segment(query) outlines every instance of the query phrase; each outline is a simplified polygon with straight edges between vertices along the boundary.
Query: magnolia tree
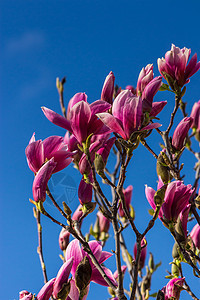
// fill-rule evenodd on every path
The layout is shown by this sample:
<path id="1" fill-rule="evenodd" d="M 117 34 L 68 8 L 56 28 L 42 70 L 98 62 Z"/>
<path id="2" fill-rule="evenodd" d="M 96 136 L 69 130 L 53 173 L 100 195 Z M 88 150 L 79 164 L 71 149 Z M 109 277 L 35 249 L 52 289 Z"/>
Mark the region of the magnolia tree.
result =
<path id="1" fill-rule="evenodd" d="M 45 283 L 37 295 L 25 290 L 20 292 L 19 298 L 25 300 L 46 300 L 50 299 L 69 300 L 80 300 L 89 298 L 90 281 L 108 287 L 109 299 L 149 299 L 152 276 L 160 264 L 155 264 L 151 253 L 146 268 L 146 274 L 142 276 L 141 272 L 145 265 L 148 232 L 154 229 L 155 222 L 162 222 L 175 241 L 172 254 L 173 259 L 167 285 L 159 288 L 153 296 L 157 299 L 179 299 L 181 291 L 185 290 L 193 299 L 197 299 L 183 274 L 182 263 L 189 264 L 195 277 L 200 277 L 200 218 L 198 212 L 200 205 L 200 197 L 198 193 L 198 182 L 200 175 L 200 156 L 192 147 L 191 143 L 193 139 L 200 141 L 200 101 L 194 103 L 191 113 L 186 112 L 186 103 L 182 100 L 190 79 L 200 68 L 196 53 L 189 59 L 191 50 L 186 48 L 181 49 L 172 45 L 171 50 L 166 52 L 165 58 L 158 59 L 158 68 L 161 76 L 154 77 L 153 65 L 149 64 L 140 71 L 136 87 L 128 86 L 124 90 L 115 85 L 115 78 L 112 72 L 106 77 L 101 94 L 101 99 L 89 104 L 85 93 L 78 93 L 73 96 L 65 109 L 63 94 L 65 79 L 61 80 L 57 79 L 57 86 L 62 111 L 61 115 L 46 107 L 42 107 L 45 116 L 50 122 L 67 130 L 64 137 L 58 136 L 47 137 L 44 141 L 36 139 L 34 133 L 25 151 L 29 167 L 35 175 L 32 188 L 33 194 L 34 215 L 38 225 L 38 251 Z M 129 185 L 126 189 L 126 170 L 140 142 L 150 152 L 155 163 L 158 178 L 156 190 L 147 185 L 145 189 L 146 198 L 152 208 L 148 212 L 152 215 L 141 233 L 134 219 L 135 212 L 131 202 L 133 186 Z M 54 175 L 70 165 L 71 163 L 82 176 L 78 189 L 79 204 L 74 214 L 64 200 L 61 206 L 52 195 L 48 182 Z M 62 259 L 63 264 L 54 278 L 48 280 L 42 250 L 41 214 L 60 226 L 59 246 L 63 252 Z M 158 116 L 168 101 L 154 102 L 154 96 L 160 91 L 167 91 L 174 94 L 175 104 L 166 128 L 161 127 Z M 194 182 L 187 185 L 183 182 L 184 168 L 181 160 L 183 151 L 188 151 L 197 159 Z M 159 154 L 148 144 L 152 131 L 157 132 L 158 142 L 162 141 L 161 150 Z M 90 213 L 97 219 L 95 225 L 87 229 L 89 233 L 84 236 L 81 226 Z M 55 218 L 47 210 L 45 203 L 47 195 L 63 218 Z M 136 242 L 130 254 L 126 246 L 128 237 L 126 233 L 128 227 L 132 229 Z M 108 238 L 112 226 L 115 243 L 115 249 L 111 252 L 104 251 Z M 116 273 L 112 273 L 108 266 L 111 254 L 116 258 Z M 111 151 L 116 156 L 116 164 L 113 170 L 109 169 L 108 162 Z M 125 272 L 129 273 L 130 277 L 129 289 L 124 289 L 123 281 Z M 196 224 L 190 233 L 187 230 L 187 223 L 195 218 Z M 184 118 L 176 125 L 176 112 L 180 109 Z M 172 125 L 177 126 L 172 133 Z M 107 192 L 108 186 L 110 190 L 109 197 Z"/>

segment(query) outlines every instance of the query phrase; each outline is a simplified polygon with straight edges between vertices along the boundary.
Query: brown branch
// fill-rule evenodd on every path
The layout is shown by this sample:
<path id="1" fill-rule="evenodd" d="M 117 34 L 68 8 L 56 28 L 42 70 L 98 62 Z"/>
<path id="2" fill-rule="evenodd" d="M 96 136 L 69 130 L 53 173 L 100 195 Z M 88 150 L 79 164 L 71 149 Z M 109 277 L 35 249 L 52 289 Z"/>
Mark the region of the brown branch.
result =
<path id="1" fill-rule="evenodd" d="M 46 284 L 48 281 L 46 270 L 45 262 L 44 261 L 43 250 L 42 237 L 42 233 L 41 218 L 40 211 L 34 207 L 33 209 L 34 211 L 34 216 L 36 220 L 37 224 L 38 238 L 38 243 L 37 252 L 39 256 L 42 272 L 43 273 L 44 283 Z"/>

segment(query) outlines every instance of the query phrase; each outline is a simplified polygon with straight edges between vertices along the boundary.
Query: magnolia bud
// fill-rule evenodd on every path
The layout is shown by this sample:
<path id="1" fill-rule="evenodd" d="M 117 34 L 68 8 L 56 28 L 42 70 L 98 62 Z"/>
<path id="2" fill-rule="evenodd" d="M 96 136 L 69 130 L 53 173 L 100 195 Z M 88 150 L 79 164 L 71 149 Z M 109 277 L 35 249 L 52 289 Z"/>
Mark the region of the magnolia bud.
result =
<path id="1" fill-rule="evenodd" d="M 172 263 L 171 269 L 171 273 L 176 277 L 179 277 L 180 272 L 179 265 L 179 261 L 175 259 Z"/>
<path id="2" fill-rule="evenodd" d="M 149 258 L 148 265 L 150 269 L 150 272 L 153 273 L 155 267 L 154 260 L 152 253 L 150 251 L 150 257 Z"/>
<path id="3" fill-rule="evenodd" d="M 160 206 L 162 205 L 164 201 L 165 193 L 167 187 L 166 186 L 162 186 L 159 190 L 157 190 L 154 196 L 154 201 L 156 205 L 156 206 Z"/>
<path id="4" fill-rule="evenodd" d="M 178 252 L 179 247 L 177 243 L 175 243 L 172 250 L 172 256 L 174 259 L 179 258 L 179 250 Z"/>
<path id="5" fill-rule="evenodd" d="M 62 229 L 59 236 L 59 244 L 60 248 L 62 251 L 66 249 L 69 243 L 69 240 L 70 234 L 66 229 L 62 228 Z"/>
<path id="6" fill-rule="evenodd" d="M 82 261 L 81 261 L 77 267 L 75 274 L 75 281 L 76 285 L 80 292 L 80 297 L 82 300 L 81 295 L 83 298 L 86 289 L 90 281 L 92 273 L 92 269 L 88 258 L 89 257 L 85 256 Z"/>

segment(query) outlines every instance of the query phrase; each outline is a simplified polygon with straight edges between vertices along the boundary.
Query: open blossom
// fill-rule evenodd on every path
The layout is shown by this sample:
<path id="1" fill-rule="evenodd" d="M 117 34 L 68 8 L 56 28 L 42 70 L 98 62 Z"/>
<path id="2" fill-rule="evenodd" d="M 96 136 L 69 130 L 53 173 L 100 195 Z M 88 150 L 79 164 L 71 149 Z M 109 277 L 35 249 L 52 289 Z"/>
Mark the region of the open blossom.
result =
<path id="1" fill-rule="evenodd" d="M 39 172 L 38 171 L 46 161 L 46 160 L 50 160 L 53 156 L 55 163 L 56 161 L 56 166 L 53 171 L 53 173 L 57 172 L 63 169 L 68 166 L 71 162 L 72 161 L 71 157 L 77 152 L 69 152 L 66 144 L 64 144 L 64 140 L 63 137 L 59 136 L 52 136 L 45 139 L 44 141 L 40 140 L 35 141 L 35 135 L 34 133 L 28 145 L 26 148 L 25 152 L 27 159 L 28 164 L 30 169 L 35 173 Z"/>
<path id="2" fill-rule="evenodd" d="M 115 99 L 112 109 L 112 115 L 106 112 L 102 113 L 98 113 L 97 115 L 102 122 L 114 132 L 122 136 L 123 139 L 128 140 L 133 132 L 140 130 L 149 130 L 155 128 L 157 128 L 162 125 L 156 123 L 147 125 L 147 126 L 142 128 L 143 115 L 142 108 L 142 99 L 132 94 L 130 90 L 123 90 Z"/>
<path id="3" fill-rule="evenodd" d="M 171 50 L 166 52 L 165 57 L 165 58 L 160 59 L 159 57 L 158 62 L 158 68 L 162 76 L 166 79 L 166 75 L 164 73 L 170 75 L 172 79 L 176 80 L 176 81 L 180 87 L 181 87 L 189 82 L 189 78 L 194 74 L 200 69 L 200 62 L 197 62 L 197 54 L 195 53 L 190 60 L 189 64 L 188 62 L 191 51 L 192 50 L 185 47 L 181 49 L 172 44 Z"/>
<path id="4" fill-rule="evenodd" d="M 165 296 L 165 300 L 171 299 L 172 298 L 178 300 L 179 300 L 180 296 L 180 293 L 182 289 L 183 285 L 185 281 L 185 277 L 181 278 L 175 278 L 171 279 L 168 283 L 162 290 L 163 291 Z"/>
<path id="5" fill-rule="evenodd" d="M 91 134 L 99 134 L 103 133 L 107 130 L 104 125 L 96 116 L 96 114 L 107 111 L 112 106 L 105 101 L 101 100 L 96 101 L 91 104 L 89 104 L 85 101 L 82 100 L 77 102 L 71 107 L 68 115 L 68 119 L 63 117 L 51 110 L 45 107 L 41 107 L 44 113 L 48 120 L 57 125 L 66 129 L 72 133 L 76 138 L 80 144 L 86 141 L 87 137 Z"/>
<path id="6" fill-rule="evenodd" d="M 80 246 L 79 241 L 75 239 L 75 240 L 71 241 L 68 246 L 66 250 L 66 255 L 65 257 L 67 261 L 70 257 L 74 257 L 74 259 L 71 271 L 73 278 L 75 278 L 75 274 L 78 266 L 85 256 L 87 256 L 92 270 L 90 281 L 92 281 L 104 286 L 108 286 L 108 285 L 102 276 L 92 262 L 92 261 L 88 255 Z M 100 242 L 95 241 L 91 241 L 88 243 L 91 250 L 98 261 L 100 265 L 101 264 L 111 256 L 113 255 L 110 252 L 102 251 L 102 247 Z M 111 271 L 107 268 L 103 266 L 102 267 L 104 271 L 108 277 L 113 283 L 113 284 L 117 285 L 117 284 Z"/>
<path id="7" fill-rule="evenodd" d="M 184 185 L 182 181 L 174 181 L 168 184 L 165 192 L 164 201 L 160 210 L 159 215 L 159 217 L 162 221 L 163 219 L 167 222 L 176 222 L 179 214 L 189 203 L 189 200 L 193 190 L 191 185 Z M 145 191 L 146 196 L 149 203 L 154 210 L 156 209 L 156 205 L 154 201 L 154 196 L 156 192 L 153 188 L 146 186 Z"/>
<path id="8" fill-rule="evenodd" d="M 20 292 L 19 295 L 19 300 L 33 300 L 33 294 L 28 292 L 29 291 L 24 290 Z"/>
<path id="9" fill-rule="evenodd" d="M 172 143 L 173 147 L 177 150 L 181 150 L 183 148 L 185 139 L 190 128 L 192 124 L 193 120 L 193 118 L 189 117 L 185 117 L 185 118 L 181 120 L 181 121 L 176 128 L 173 135 L 172 139 Z"/>
<path id="10" fill-rule="evenodd" d="M 200 225 L 198 224 L 196 224 L 193 228 L 190 234 L 191 237 L 193 242 L 194 242 L 195 246 L 200 250 Z"/>
<path id="11" fill-rule="evenodd" d="M 129 210 L 132 196 L 133 187 L 134 186 L 130 185 L 125 189 L 123 189 L 124 199 L 125 197 L 125 203 L 128 210 Z M 120 203 L 119 210 L 118 209 L 120 217 L 125 217 L 125 213 L 122 207 L 122 203 Z"/>

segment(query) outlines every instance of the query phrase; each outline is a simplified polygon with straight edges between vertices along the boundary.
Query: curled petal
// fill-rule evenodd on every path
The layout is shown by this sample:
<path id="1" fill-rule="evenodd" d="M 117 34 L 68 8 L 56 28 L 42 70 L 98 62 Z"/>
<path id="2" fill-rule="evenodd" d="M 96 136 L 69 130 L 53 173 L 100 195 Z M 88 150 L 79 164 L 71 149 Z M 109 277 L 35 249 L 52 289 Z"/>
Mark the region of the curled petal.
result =
<path id="1" fill-rule="evenodd" d="M 92 272 L 91 281 L 92 281 L 98 284 L 105 286 L 109 286 L 98 270 L 95 268 Z M 115 279 L 113 274 L 112 273 L 108 268 L 104 267 L 102 267 L 102 268 L 107 276 L 116 287 L 117 285 L 117 283 Z"/>
<path id="2" fill-rule="evenodd" d="M 36 175 L 33 182 L 33 186 L 32 187 L 34 200 L 37 202 L 40 201 L 44 202 L 46 198 L 46 190 L 48 182 L 56 165 L 53 158 L 52 159 L 46 162 L 40 169 Z"/>
<path id="3" fill-rule="evenodd" d="M 58 114 L 52 110 L 45 107 L 42 107 L 42 110 L 47 119 L 54 124 L 63 128 L 70 131 L 70 132 L 72 131 L 71 128 L 69 121 L 65 118 Z"/>
<path id="4" fill-rule="evenodd" d="M 73 257 L 74 258 L 73 263 L 71 270 L 71 273 L 74 278 L 76 270 L 76 269 L 79 263 L 82 261 L 83 257 L 79 242 L 78 240 L 74 239 L 74 240 L 70 242 L 66 250 L 66 252 L 65 257 L 66 261 L 72 258 L 70 257 Z"/>
<path id="5" fill-rule="evenodd" d="M 114 132 L 115 132 L 122 136 L 122 138 L 126 139 L 126 137 L 125 133 L 122 128 L 121 126 L 114 116 L 113 116 L 108 113 L 99 113 L 101 114 L 97 114 L 97 115 L 102 122 Z"/>

